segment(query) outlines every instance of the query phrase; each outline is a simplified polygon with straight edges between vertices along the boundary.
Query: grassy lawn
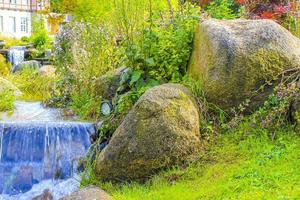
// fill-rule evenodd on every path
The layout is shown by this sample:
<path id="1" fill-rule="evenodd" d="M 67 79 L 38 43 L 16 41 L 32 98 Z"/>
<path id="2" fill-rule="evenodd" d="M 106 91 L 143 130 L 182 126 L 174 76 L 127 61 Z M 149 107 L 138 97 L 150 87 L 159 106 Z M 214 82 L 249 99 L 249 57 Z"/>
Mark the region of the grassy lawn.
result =
<path id="1" fill-rule="evenodd" d="M 206 150 L 201 162 L 195 164 L 186 169 L 176 169 L 164 172 L 154 178 L 145 185 L 136 184 L 132 184 L 119 187 L 107 184 L 102 187 L 112 194 L 114 199 L 123 200 L 179 200 L 214 199 L 296 199 L 300 199 L 300 137 L 289 128 L 281 130 L 273 141 L 267 136 L 267 132 L 263 130 L 247 130 L 247 126 L 234 132 L 223 135 L 210 144 L 210 148 Z"/>

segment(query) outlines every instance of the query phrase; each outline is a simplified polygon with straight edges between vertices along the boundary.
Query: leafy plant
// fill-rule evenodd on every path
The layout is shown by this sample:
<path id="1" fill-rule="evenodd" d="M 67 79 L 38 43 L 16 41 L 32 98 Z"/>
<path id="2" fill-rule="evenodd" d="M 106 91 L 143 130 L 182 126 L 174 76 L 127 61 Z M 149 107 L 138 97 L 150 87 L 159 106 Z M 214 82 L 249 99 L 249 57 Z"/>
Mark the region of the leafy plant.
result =
<path id="1" fill-rule="evenodd" d="M 43 17 L 35 15 L 34 16 L 32 20 L 32 36 L 28 39 L 34 44 L 32 45 L 40 51 L 43 51 L 47 49 L 51 49 L 51 40 L 46 29 L 45 24 Z"/>
<path id="2" fill-rule="evenodd" d="M 165 18 L 157 18 L 153 17 L 148 20 L 152 23 L 148 27 L 143 30 L 138 40 L 133 42 L 126 40 L 123 43 L 124 52 L 126 56 L 125 65 L 132 68 L 136 71 L 142 71 L 142 76 L 147 83 L 147 79 L 152 79 L 161 82 L 179 82 L 185 74 L 189 58 L 192 48 L 191 46 L 195 27 L 199 19 L 198 9 L 187 4 L 183 11 L 178 10 L 175 16 L 165 14 Z"/>
<path id="3" fill-rule="evenodd" d="M 92 118 L 93 119 L 97 119 L 99 115 L 99 106 L 101 102 L 101 98 L 96 98 L 87 93 L 87 91 L 86 91 L 82 93 L 73 93 L 71 97 L 72 100 L 71 107 L 82 119 L 88 119 Z"/>
<path id="4" fill-rule="evenodd" d="M 205 7 L 206 12 L 212 17 L 218 19 L 234 19 L 238 17 L 239 17 L 240 13 L 239 14 L 240 10 L 239 7 L 234 0 L 215 0 L 213 1 Z"/>

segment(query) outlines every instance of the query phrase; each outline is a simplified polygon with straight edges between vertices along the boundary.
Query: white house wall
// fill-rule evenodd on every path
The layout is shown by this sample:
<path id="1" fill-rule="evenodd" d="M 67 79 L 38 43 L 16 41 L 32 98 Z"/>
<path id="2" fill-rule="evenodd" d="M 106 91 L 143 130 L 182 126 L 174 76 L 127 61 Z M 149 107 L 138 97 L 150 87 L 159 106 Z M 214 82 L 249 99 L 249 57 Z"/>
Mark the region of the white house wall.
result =
<path id="1" fill-rule="evenodd" d="M 24 36 L 30 36 L 31 32 L 31 27 L 32 13 L 30 12 L 24 11 L 20 11 L 10 10 L 0 9 L 0 35 L 3 35 L 11 37 L 20 38 Z M 21 30 L 21 19 L 23 18 L 27 18 L 28 27 L 27 31 Z M 11 21 L 12 21 L 12 18 L 10 17 L 15 17 L 16 23 L 15 28 L 15 32 L 11 30 L 13 25 Z M 1 32 L 1 17 L 3 17 L 3 29 Z"/>

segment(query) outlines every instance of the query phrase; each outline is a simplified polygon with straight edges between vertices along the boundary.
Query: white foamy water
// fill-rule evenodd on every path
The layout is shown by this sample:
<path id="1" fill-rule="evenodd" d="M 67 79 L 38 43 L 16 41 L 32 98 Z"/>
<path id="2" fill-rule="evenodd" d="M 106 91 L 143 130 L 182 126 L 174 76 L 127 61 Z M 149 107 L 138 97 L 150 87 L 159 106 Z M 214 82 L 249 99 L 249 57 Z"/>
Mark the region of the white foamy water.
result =
<path id="1" fill-rule="evenodd" d="M 42 194 L 44 190 L 49 190 L 50 192 L 53 196 L 54 200 L 59 200 L 59 199 L 68 195 L 77 190 L 80 186 L 80 176 L 76 175 L 72 178 L 65 180 L 47 180 L 43 181 L 38 184 L 34 185 L 31 190 L 25 193 L 20 194 L 12 196 L 4 195 L 0 195 L 0 200 L 29 200 Z"/>
<path id="2" fill-rule="evenodd" d="M 30 102 L 16 101 L 15 104 L 15 109 L 12 113 L 8 112 L 0 114 L 0 120 L 3 121 L 55 121 L 60 121 L 64 119 L 61 115 L 61 111 L 60 109 L 46 108 L 39 102 Z"/>
<path id="3" fill-rule="evenodd" d="M 96 132 L 94 124 L 90 123 L 65 121 L 61 114 L 61 110 L 58 109 L 46 108 L 39 102 L 25 102 L 17 101 L 15 104 L 15 111 L 12 113 L 4 113 L 0 114 L 0 200 L 29 200 L 42 194 L 47 189 L 56 200 L 68 195 L 78 189 L 80 185 L 80 177 L 78 174 L 78 164 L 81 158 L 83 158 L 90 145 L 90 137 Z"/>

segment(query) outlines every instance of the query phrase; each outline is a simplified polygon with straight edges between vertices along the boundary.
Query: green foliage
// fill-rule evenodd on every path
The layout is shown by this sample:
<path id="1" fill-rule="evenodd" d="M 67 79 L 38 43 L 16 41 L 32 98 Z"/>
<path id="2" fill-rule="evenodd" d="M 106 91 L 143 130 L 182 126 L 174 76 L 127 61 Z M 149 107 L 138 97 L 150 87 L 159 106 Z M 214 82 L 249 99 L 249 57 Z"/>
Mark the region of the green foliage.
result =
<path id="1" fill-rule="evenodd" d="M 9 74 L 11 67 L 10 63 L 7 62 L 6 58 L 2 55 L 0 53 L 0 74 L 1 76 L 5 76 Z"/>
<path id="2" fill-rule="evenodd" d="M 199 16 L 198 9 L 188 4 L 181 10 L 173 10 L 176 14 L 168 16 L 169 13 L 166 13 L 163 19 L 151 16 L 149 20 L 150 22 L 149 26 L 143 30 L 138 40 L 132 42 L 129 38 L 123 43 L 124 47 L 124 52 L 126 56 L 126 65 L 133 68 L 135 70 L 139 70 L 143 71 L 143 77 L 156 80 L 160 82 L 170 82 L 168 81 L 176 82 L 180 81 L 186 72 L 187 65 L 192 48 L 191 46 L 195 27 L 199 20 Z"/>
<path id="3" fill-rule="evenodd" d="M 34 44 L 32 45 L 40 51 L 43 51 L 47 49 L 51 49 L 51 40 L 49 36 L 45 26 L 45 22 L 43 18 L 38 16 L 34 16 L 32 19 L 32 36 L 28 39 Z"/>
<path id="4" fill-rule="evenodd" d="M 292 16 L 288 16 L 287 18 L 286 16 L 285 22 L 284 20 L 283 26 L 287 28 L 289 30 L 296 36 L 299 38 L 300 38 L 300 19 Z"/>
<path id="5" fill-rule="evenodd" d="M 212 17 L 218 19 L 234 19 L 238 17 L 239 15 L 239 10 L 238 6 L 235 2 L 234 0 L 214 0 L 205 8 L 206 12 Z"/>
<path id="6" fill-rule="evenodd" d="M 71 97 L 72 100 L 71 107 L 82 119 L 91 119 L 89 118 L 96 119 L 99 115 L 99 106 L 101 102 L 101 98 L 96 98 L 92 96 L 91 96 L 86 92 L 80 93 L 74 92 Z"/>
<path id="7" fill-rule="evenodd" d="M 10 74 L 4 78 L 10 81 L 18 88 L 19 88 L 22 93 L 22 94 L 19 98 L 24 100 L 28 100 L 43 101 L 49 98 L 50 97 L 52 88 L 54 83 L 55 77 L 47 77 L 39 75 L 37 69 L 33 69 L 27 68 L 21 71 L 14 74 Z"/>
<path id="8" fill-rule="evenodd" d="M 23 36 L 21 39 L 22 43 L 23 42 L 29 43 L 30 42 L 30 38 L 26 36 Z"/>
<path id="9" fill-rule="evenodd" d="M 118 59 L 115 55 L 116 51 L 116 46 L 114 45 L 113 36 L 111 35 L 109 30 L 104 27 L 86 23 L 78 23 L 74 23 L 68 24 L 57 38 L 54 48 L 55 48 L 55 60 L 59 77 L 51 99 L 49 101 L 50 104 L 63 107 L 66 106 L 71 105 L 80 116 L 84 118 L 97 118 L 97 115 L 102 97 L 97 95 L 97 89 L 95 84 L 96 78 L 102 75 L 118 66 Z"/>
<path id="10" fill-rule="evenodd" d="M 0 93 L 0 112 L 6 111 L 10 111 L 14 109 L 14 104 L 15 100 L 14 91 L 10 90 L 5 90 L 1 92 Z"/>
<path id="11" fill-rule="evenodd" d="M 0 40 L 6 41 L 5 42 L 5 48 L 9 49 L 12 46 L 22 46 L 26 44 L 27 43 L 23 41 L 15 38 L 4 36 L 0 35 Z"/>
<path id="12" fill-rule="evenodd" d="M 179 6 L 172 1 L 168 4 L 157 1 L 140 1 L 134 0 L 127 2 L 119 0 L 112 3 L 98 4 L 92 5 L 93 8 L 85 18 L 80 18 L 81 22 L 76 22 L 68 24 L 62 33 L 57 37 L 55 48 L 56 54 L 55 59 L 60 79 L 54 92 L 54 96 L 50 101 L 57 105 L 72 105 L 72 102 L 85 102 L 75 99 L 86 93 L 98 102 L 102 97 L 97 95 L 97 88 L 95 88 L 94 80 L 98 77 L 115 68 L 120 66 L 124 66 L 132 70 L 132 74 L 130 74 L 130 79 L 120 84 L 120 89 L 129 88 L 125 93 L 119 93 L 118 97 L 115 102 L 116 112 L 121 113 L 126 113 L 143 93 L 148 89 L 160 83 L 172 81 L 176 82 L 180 81 L 186 71 L 188 61 L 191 51 L 191 45 L 195 26 L 199 19 L 199 10 L 193 7 L 189 4 Z M 80 0 L 71 13 L 75 16 L 75 20 L 79 20 L 77 17 L 81 16 L 80 12 L 90 5 L 79 6 Z M 94 9 L 103 14 L 100 20 L 92 14 Z M 110 25 L 105 19 L 109 16 Z M 80 107 L 76 106 L 77 112 L 80 112 Z M 88 106 L 82 106 L 85 110 Z M 90 113 L 84 111 L 80 113 Z M 98 109 L 99 105 L 95 109 Z"/>

